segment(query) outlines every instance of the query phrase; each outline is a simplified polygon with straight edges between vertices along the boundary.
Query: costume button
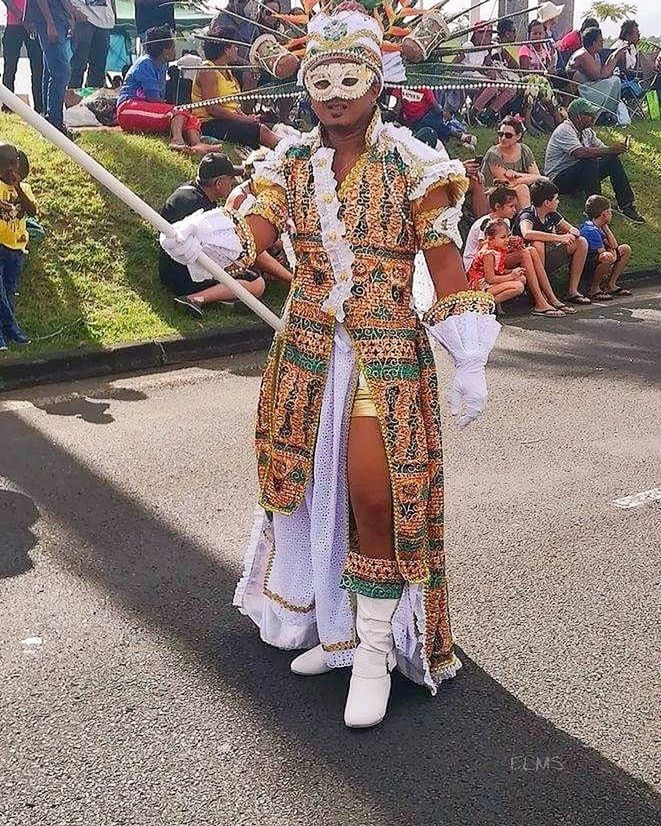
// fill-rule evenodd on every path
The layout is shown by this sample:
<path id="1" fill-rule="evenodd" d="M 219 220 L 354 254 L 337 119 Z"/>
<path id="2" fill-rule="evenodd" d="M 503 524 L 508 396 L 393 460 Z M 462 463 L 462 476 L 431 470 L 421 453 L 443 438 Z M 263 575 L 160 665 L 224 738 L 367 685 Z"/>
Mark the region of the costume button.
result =
<path id="1" fill-rule="evenodd" d="M 316 161 L 317 166 L 323 168 L 327 166 L 327 160 L 322 158 Z"/>
<path id="2" fill-rule="evenodd" d="M 335 232 L 333 231 L 328 234 L 329 241 L 336 241 L 338 238 L 338 234 Z"/>
<path id="3" fill-rule="evenodd" d="M 333 201 L 333 197 L 331 193 L 326 193 L 323 197 L 323 201 L 326 203 L 330 203 Z"/>

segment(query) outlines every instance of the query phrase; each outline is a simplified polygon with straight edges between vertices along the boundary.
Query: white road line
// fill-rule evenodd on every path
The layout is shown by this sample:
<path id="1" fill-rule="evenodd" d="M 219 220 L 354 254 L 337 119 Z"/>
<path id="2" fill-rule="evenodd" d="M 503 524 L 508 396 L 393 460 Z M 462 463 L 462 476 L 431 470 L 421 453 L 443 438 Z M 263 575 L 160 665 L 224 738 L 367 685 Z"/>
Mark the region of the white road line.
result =
<path id="1" fill-rule="evenodd" d="M 613 501 L 612 504 L 617 507 L 623 509 L 628 509 L 650 504 L 661 499 L 661 489 L 653 488 L 639 493 L 618 499 Z"/>

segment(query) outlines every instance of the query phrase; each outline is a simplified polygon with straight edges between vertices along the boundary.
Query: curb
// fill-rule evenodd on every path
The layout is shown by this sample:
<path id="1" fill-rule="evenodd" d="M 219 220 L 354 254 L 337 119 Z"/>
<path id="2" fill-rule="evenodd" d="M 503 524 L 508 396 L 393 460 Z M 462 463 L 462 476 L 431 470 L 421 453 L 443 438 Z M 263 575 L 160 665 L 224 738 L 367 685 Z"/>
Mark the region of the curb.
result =
<path id="1" fill-rule="evenodd" d="M 274 333 L 267 325 L 253 325 L 243 329 L 232 331 L 215 330 L 187 336 L 175 336 L 149 341 L 116 345 L 100 351 L 56 354 L 29 362 L 15 362 L 0 367 L 0 391 L 120 373 L 129 373 L 210 358 L 267 349 Z"/>
<path id="2" fill-rule="evenodd" d="M 263 350 L 269 348 L 274 332 L 266 325 L 259 324 L 233 331 L 217 329 L 185 336 L 175 336 L 143 342 L 115 345 L 104 350 L 78 353 L 67 352 L 32 361 L 11 363 L 0 367 L 0 392 L 22 388 L 120 373 L 129 373 L 158 368 L 204 359 Z M 657 279 L 661 273 L 659 269 L 627 272 L 623 281 L 632 282 Z"/>

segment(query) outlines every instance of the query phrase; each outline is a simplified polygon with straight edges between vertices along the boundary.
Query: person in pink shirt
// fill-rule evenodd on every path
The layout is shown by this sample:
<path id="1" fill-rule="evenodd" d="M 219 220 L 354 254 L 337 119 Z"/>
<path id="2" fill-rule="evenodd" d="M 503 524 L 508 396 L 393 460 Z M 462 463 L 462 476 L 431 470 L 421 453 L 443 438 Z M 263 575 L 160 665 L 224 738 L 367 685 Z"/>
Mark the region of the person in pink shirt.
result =
<path id="1" fill-rule="evenodd" d="M 24 24 L 24 16 L 26 0 L 1 0 L 7 8 L 7 14 L 6 27 L 2 37 L 2 48 L 4 59 L 2 82 L 10 91 L 14 91 L 14 86 L 21 49 L 25 46 L 30 65 L 33 106 L 37 112 L 43 113 L 42 77 L 43 73 L 43 60 L 42 51 L 35 33 Z"/>

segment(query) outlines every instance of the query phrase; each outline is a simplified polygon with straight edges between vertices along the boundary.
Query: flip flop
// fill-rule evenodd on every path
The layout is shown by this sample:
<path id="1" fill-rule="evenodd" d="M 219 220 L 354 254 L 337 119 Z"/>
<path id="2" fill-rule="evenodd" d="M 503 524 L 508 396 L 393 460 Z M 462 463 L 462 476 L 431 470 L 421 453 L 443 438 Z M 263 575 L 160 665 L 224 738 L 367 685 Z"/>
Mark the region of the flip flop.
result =
<path id="1" fill-rule="evenodd" d="M 610 296 L 615 297 L 620 296 L 624 297 L 628 297 L 633 295 L 632 291 L 625 288 L 620 287 L 613 290 L 607 292 Z"/>
<path id="2" fill-rule="evenodd" d="M 595 293 L 589 295 L 590 300 L 600 302 L 613 300 L 613 295 L 609 293 L 600 291 L 600 292 Z"/>
<path id="3" fill-rule="evenodd" d="M 571 307 L 565 304 L 560 304 L 555 307 L 555 309 L 558 309 L 563 311 L 566 315 L 569 314 L 576 314 L 578 311 L 573 307 Z"/>
<path id="4" fill-rule="evenodd" d="M 576 293 L 578 294 L 568 295 L 567 297 L 567 301 L 573 304 L 582 305 L 588 305 L 592 303 L 590 299 L 583 295 Z"/>
<path id="5" fill-rule="evenodd" d="M 531 314 L 534 316 L 539 316 L 553 318 L 560 318 L 565 316 L 565 313 L 561 309 L 557 308 L 550 308 L 546 310 L 533 310 Z"/>

